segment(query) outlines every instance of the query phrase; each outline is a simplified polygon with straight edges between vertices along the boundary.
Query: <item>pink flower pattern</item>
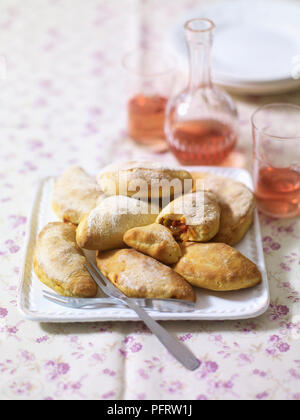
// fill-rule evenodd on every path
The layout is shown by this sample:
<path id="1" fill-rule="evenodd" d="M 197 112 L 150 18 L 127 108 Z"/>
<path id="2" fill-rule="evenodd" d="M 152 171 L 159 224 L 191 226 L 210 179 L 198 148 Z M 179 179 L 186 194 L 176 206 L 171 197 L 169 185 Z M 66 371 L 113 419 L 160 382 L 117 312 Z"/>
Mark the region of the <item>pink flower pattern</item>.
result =
<path id="1" fill-rule="evenodd" d="M 128 20 L 123 13 L 136 13 L 138 0 L 97 1 L 27 0 L 25 8 L 22 0 L 2 0 L 0 6 L 1 56 L 5 57 L 7 80 L 0 79 L 1 92 L 0 187 L 0 387 L 4 398 L 53 400 L 68 399 L 138 399 L 195 399 L 199 400 L 248 399 L 256 400 L 277 399 L 300 400 L 300 309 L 300 223 L 299 219 L 279 220 L 260 215 L 263 237 L 263 245 L 270 283 L 272 300 L 268 313 L 254 320 L 223 322 L 189 322 L 165 323 L 166 328 L 192 350 L 201 363 L 197 371 L 189 372 L 179 365 L 142 323 L 94 323 L 82 325 L 60 324 L 37 324 L 23 320 L 16 306 L 21 256 L 28 214 L 38 179 L 49 174 L 59 174 L 66 166 L 77 164 L 94 173 L 113 160 L 143 158 L 173 163 L 172 155 L 146 151 L 127 138 L 124 128 L 125 115 L 126 79 L 120 76 L 120 58 L 124 52 L 134 48 Z M 174 23 L 200 2 L 194 0 L 156 2 L 158 8 L 154 24 L 143 26 L 144 36 L 141 42 L 145 47 L 161 42 L 164 35 L 171 33 Z M 250 150 L 249 118 L 254 109 L 264 102 L 264 98 L 244 97 L 242 107 L 239 102 L 241 129 L 240 145 L 243 150 Z M 300 93 L 282 96 L 281 100 L 299 103 Z M 74 38 L 74 27 L 79 31 Z"/>

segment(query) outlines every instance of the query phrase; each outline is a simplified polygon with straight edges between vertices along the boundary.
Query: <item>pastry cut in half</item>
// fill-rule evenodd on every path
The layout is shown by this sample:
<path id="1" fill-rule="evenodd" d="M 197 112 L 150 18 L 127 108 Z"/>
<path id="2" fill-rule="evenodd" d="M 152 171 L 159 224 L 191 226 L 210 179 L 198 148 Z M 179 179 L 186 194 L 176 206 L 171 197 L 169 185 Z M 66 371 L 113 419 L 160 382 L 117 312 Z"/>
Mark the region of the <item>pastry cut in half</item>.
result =
<path id="1" fill-rule="evenodd" d="M 79 246 L 89 250 L 100 250 L 104 251 L 124 247 L 123 236 L 128 230 L 134 227 L 145 226 L 154 222 L 160 210 L 156 209 L 147 202 L 136 200 L 132 198 L 124 196 L 113 196 L 105 199 L 94 209 L 82 219 L 77 229 L 76 239 Z"/>
<path id="2" fill-rule="evenodd" d="M 126 245 L 137 250 L 138 251 L 150 256 L 159 261 L 166 264 L 173 264 L 177 262 L 182 255 L 180 246 L 175 240 L 169 229 L 159 224 L 154 223 L 150 225 L 142 227 L 133 228 L 126 232 L 123 239 Z"/>
<path id="3" fill-rule="evenodd" d="M 203 244 L 197 243 L 182 244 L 182 249 L 183 255 L 177 264 L 173 267 L 175 271 L 185 278 L 188 282 L 194 286 L 214 291 L 231 291 L 249 288 L 256 286 L 262 281 L 261 273 L 256 265 L 237 250 L 226 244 L 218 243 L 207 243 Z"/>
<path id="4" fill-rule="evenodd" d="M 95 179 L 85 172 L 82 168 L 75 166 L 67 169 L 58 179 L 54 187 L 52 197 L 52 205 L 53 209 L 59 218 L 63 221 L 70 222 L 77 225 L 83 216 L 91 211 L 98 203 L 100 199 L 104 197 L 104 195 L 101 191 Z"/>
<path id="5" fill-rule="evenodd" d="M 214 242 L 219 242 L 234 245 L 240 242 L 249 230 L 254 220 L 255 200 L 253 192 L 242 183 L 227 177 L 213 175 L 206 173 L 199 173 L 194 174 L 195 180 L 195 187 L 196 189 L 209 191 L 215 194 L 220 205 L 221 209 L 220 230 L 214 238 Z"/>
<path id="6" fill-rule="evenodd" d="M 158 216 L 156 222 L 168 228 L 172 233 L 175 239 L 179 241 L 186 241 L 207 242 L 215 236 L 219 230 L 220 218 L 220 207 L 213 193 L 202 191 L 191 193 L 181 197 L 179 197 L 167 205 Z"/>
<path id="7" fill-rule="evenodd" d="M 121 291 L 128 297 L 141 298 L 171 298 L 192 301 L 196 299 L 194 291 L 192 287 L 183 277 L 176 273 L 169 267 L 133 249 L 120 249 L 97 254 L 97 265 L 101 272 Z"/>
<path id="8" fill-rule="evenodd" d="M 82 250 L 76 245 L 76 228 L 73 224 L 58 222 L 47 224 L 40 233 L 37 240 L 34 256 L 34 269 L 36 274 L 40 281 L 63 296 L 72 297 L 90 298 L 96 295 L 98 290 L 97 286 L 84 266 L 87 262 Z"/>
<path id="9" fill-rule="evenodd" d="M 190 192 L 193 186 L 193 180 L 192 176 L 188 171 L 178 168 L 171 168 L 160 163 L 143 161 L 133 161 L 129 162 L 124 162 L 113 164 L 103 168 L 97 179 L 100 186 L 106 195 L 123 195 L 136 198 L 157 199 L 164 197 L 170 201 L 172 197 Z"/>

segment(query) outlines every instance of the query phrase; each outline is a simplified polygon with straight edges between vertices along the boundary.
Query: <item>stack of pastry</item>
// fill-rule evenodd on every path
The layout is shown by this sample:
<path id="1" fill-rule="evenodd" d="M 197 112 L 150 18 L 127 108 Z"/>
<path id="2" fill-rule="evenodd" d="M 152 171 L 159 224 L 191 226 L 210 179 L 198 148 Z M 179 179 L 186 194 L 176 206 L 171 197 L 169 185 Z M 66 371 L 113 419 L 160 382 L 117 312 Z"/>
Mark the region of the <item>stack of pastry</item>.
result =
<path id="1" fill-rule="evenodd" d="M 191 174 L 185 170 L 168 168 L 149 162 L 129 162 L 118 165 L 111 165 L 103 170 L 95 180 L 79 168 L 69 168 L 58 180 L 53 191 L 53 208 L 61 222 L 49 223 L 40 234 L 37 241 L 34 262 L 35 271 L 39 279 L 48 286 L 65 296 L 94 297 L 98 289 L 84 267 L 87 262 L 82 249 L 97 251 L 97 266 L 111 282 L 129 297 L 170 298 L 196 300 L 194 287 L 217 291 L 231 291 L 253 287 L 261 282 L 261 275 L 256 265 L 232 247 L 244 238 L 252 224 L 255 204 L 253 193 L 244 185 L 229 178 L 203 173 Z"/>

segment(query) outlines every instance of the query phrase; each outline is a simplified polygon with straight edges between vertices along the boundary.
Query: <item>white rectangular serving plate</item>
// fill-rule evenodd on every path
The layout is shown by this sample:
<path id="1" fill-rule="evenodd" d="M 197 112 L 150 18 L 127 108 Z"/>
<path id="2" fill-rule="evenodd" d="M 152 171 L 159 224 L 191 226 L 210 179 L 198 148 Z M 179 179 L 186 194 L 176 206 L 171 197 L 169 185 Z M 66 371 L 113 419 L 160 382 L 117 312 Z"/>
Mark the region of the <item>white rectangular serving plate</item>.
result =
<path id="1" fill-rule="evenodd" d="M 111 321 L 135 321 L 139 319 L 135 313 L 130 309 L 119 307 L 106 307 L 98 309 L 79 309 L 66 308 L 50 302 L 43 298 L 42 291 L 46 286 L 41 283 L 36 276 L 33 269 L 33 256 L 36 239 L 39 232 L 49 222 L 58 220 L 51 207 L 51 198 L 55 177 L 47 177 L 40 182 L 34 200 L 32 209 L 27 227 L 23 261 L 19 287 L 18 302 L 19 309 L 25 318 L 33 321 L 55 323 Z M 191 312 L 168 312 L 148 311 L 154 319 L 167 321 L 176 320 L 226 320 L 247 319 L 260 316 L 268 309 L 270 302 L 269 287 L 262 246 L 262 241 L 258 215 L 256 210 L 254 224 L 241 243 L 236 246 L 238 250 L 251 260 L 257 264 L 262 274 L 263 281 L 259 286 L 245 290 L 233 292 L 213 292 L 200 289 L 195 289 L 197 297 L 195 310 Z M 190 167 L 185 169 L 195 172 L 208 172 L 229 177 L 241 182 L 253 190 L 252 176 L 245 170 L 229 168 L 209 167 Z"/>

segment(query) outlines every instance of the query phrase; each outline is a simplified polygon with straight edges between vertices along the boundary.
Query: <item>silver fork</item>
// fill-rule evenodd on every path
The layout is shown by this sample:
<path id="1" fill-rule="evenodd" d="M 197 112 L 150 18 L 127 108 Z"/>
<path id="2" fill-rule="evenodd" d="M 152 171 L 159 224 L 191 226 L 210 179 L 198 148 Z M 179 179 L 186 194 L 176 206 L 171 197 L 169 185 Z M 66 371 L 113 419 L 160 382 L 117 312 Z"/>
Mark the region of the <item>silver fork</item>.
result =
<path id="1" fill-rule="evenodd" d="M 133 310 L 134 310 L 139 317 L 166 348 L 183 366 L 192 371 L 197 369 L 200 365 L 199 361 L 195 357 L 188 348 L 172 336 L 152 318 L 147 313 L 143 308 L 138 305 L 130 298 L 125 295 L 118 289 L 105 277 L 94 263 L 90 261 L 90 264 L 93 270 L 86 264 L 85 267 L 103 292 L 109 296 L 124 303 Z"/>
<path id="2" fill-rule="evenodd" d="M 47 290 L 43 290 L 43 297 L 49 301 L 58 304 L 62 306 L 78 309 L 95 309 L 108 305 L 122 306 L 114 299 L 110 298 L 87 299 L 81 298 L 76 298 L 66 297 L 56 294 L 52 293 Z"/>
<path id="3" fill-rule="evenodd" d="M 87 299 L 88 298 L 79 298 L 65 297 L 51 292 L 47 290 L 43 290 L 43 297 L 49 301 L 66 307 L 78 309 L 98 309 L 107 306 L 123 307 L 128 305 L 113 298 L 108 297 Z M 173 299 L 149 299 L 138 298 L 132 300 L 140 306 L 156 311 L 165 312 L 189 312 L 195 310 L 195 304 L 192 302 Z"/>

